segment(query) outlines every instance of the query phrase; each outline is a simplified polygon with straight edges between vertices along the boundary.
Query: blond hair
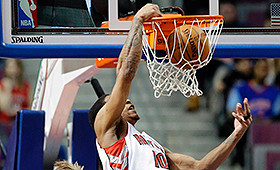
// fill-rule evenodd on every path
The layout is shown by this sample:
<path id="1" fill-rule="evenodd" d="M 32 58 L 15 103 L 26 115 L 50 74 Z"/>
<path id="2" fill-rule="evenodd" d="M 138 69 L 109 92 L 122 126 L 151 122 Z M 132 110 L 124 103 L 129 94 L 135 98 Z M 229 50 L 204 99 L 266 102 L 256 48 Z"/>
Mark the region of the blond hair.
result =
<path id="1" fill-rule="evenodd" d="M 84 166 L 80 167 L 82 166 L 78 165 L 78 163 L 76 162 L 73 164 L 66 162 L 68 161 L 62 160 L 64 161 L 56 161 L 54 164 L 54 169 L 57 170 L 83 170 L 84 168 Z"/>

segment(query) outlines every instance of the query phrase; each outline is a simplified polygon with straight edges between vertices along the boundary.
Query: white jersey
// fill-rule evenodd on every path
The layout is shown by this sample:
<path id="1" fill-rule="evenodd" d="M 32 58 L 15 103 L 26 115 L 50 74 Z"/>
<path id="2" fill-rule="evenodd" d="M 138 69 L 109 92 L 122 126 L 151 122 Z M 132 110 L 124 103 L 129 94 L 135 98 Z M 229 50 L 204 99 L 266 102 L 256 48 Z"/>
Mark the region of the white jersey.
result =
<path id="1" fill-rule="evenodd" d="M 145 169 L 148 170 L 152 170 L 169 169 L 168 164 L 163 147 L 154 139 L 144 132 L 140 133 L 139 131 L 134 128 L 135 127 L 128 122 L 128 131 L 126 136 L 115 143 L 111 146 L 107 148 L 101 148 L 96 139 L 97 148 L 104 170 L 141 170 Z"/>

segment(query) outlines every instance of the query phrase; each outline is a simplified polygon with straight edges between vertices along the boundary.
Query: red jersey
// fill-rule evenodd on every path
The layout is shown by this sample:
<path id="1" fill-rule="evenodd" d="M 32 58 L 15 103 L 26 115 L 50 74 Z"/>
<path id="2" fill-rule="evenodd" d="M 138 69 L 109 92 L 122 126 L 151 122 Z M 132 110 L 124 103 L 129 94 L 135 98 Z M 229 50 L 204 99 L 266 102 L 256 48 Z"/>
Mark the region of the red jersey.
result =
<path id="1" fill-rule="evenodd" d="M 169 168 L 167 160 L 164 149 L 157 141 L 144 132 L 140 133 L 139 131 L 134 128 L 135 127 L 128 122 L 128 131 L 126 136 L 115 143 L 109 147 L 105 148 L 101 148 L 99 144 L 98 145 L 98 140 L 96 140 L 97 148 L 102 165 L 104 170 L 144 170 L 142 169 L 149 170 L 168 170 Z"/>
<path id="2" fill-rule="evenodd" d="M 12 106 L 13 107 L 17 108 L 26 109 L 29 107 L 29 100 L 30 84 L 27 82 L 23 82 L 23 83 L 22 87 L 14 87 L 11 92 L 12 94 L 11 100 Z M 15 116 L 10 116 L 5 112 L 1 110 L 0 111 L 0 122 L 4 122 L 13 121 L 15 118 Z M 1 90 L 4 90 L 5 87 L 4 86 L 1 80 L 0 82 L 0 86 Z"/>

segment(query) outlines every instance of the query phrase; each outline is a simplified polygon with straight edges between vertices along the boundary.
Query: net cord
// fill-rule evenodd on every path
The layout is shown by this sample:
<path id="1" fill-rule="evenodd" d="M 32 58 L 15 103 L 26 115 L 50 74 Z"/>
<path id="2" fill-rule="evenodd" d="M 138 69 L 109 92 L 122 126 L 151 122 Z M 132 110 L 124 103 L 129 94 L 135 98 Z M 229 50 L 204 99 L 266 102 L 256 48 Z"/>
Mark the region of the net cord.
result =
<path id="1" fill-rule="evenodd" d="M 169 49 L 167 42 L 167 38 L 161 28 L 161 25 L 157 22 L 152 22 L 153 35 L 155 40 L 160 35 L 164 41 L 166 48 L 166 55 L 161 56 L 157 54 L 157 41 L 154 41 L 154 49 L 152 49 L 150 45 L 148 40 L 148 36 L 143 27 L 143 53 L 146 57 L 146 61 L 149 72 L 149 77 L 154 90 L 154 94 L 155 98 L 159 98 L 161 96 L 170 96 L 173 91 L 180 91 L 185 97 L 189 97 L 193 95 L 201 96 L 204 93 L 198 88 L 199 84 L 196 77 L 196 70 L 203 67 L 208 64 L 211 59 L 218 41 L 218 38 L 221 32 L 223 24 L 223 20 L 211 21 L 210 27 L 207 27 L 207 24 L 204 20 L 200 21 L 197 19 L 191 23 L 191 28 L 190 32 L 192 32 L 193 26 L 196 25 L 204 30 L 206 34 L 205 41 L 201 44 L 201 30 L 199 31 L 198 54 L 198 60 L 189 61 L 184 58 L 184 54 L 187 48 L 186 44 L 184 48 L 182 48 L 182 43 L 177 30 L 176 20 L 173 21 L 175 32 L 173 42 L 173 48 Z M 181 57 L 177 64 L 171 63 L 168 56 L 173 56 L 174 54 L 176 43 L 179 43 Z M 202 55 L 203 50 L 206 44 L 206 41 L 209 41 L 209 53 L 206 59 L 203 61 L 200 60 Z M 180 63 L 184 60 L 185 64 L 181 65 L 183 66 L 178 67 L 178 63 Z M 190 33 L 186 43 L 187 45 L 190 39 Z M 190 69 L 182 69 L 186 66 L 190 66 Z M 197 62 L 199 64 L 194 64 Z"/>

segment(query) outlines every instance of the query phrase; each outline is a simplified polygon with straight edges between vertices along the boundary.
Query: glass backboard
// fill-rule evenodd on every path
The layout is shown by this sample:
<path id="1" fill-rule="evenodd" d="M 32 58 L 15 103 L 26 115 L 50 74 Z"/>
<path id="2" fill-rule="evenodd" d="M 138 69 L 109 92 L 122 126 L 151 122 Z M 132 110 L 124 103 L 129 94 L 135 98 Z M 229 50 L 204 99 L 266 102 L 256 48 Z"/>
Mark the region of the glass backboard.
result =
<path id="1" fill-rule="evenodd" d="M 218 55 L 222 54 L 221 57 L 225 56 L 230 57 L 257 57 L 261 58 L 266 57 L 279 58 L 280 37 L 279 33 L 280 29 L 278 20 L 280 15 L 279 16 L 280 3 L 274 3 L 270 0 L 236 0 L 232 1 L 219 1 L 219 13 L 224 16 L 225 22 L 223 31 L 219 41 L 219 50 L 217 50 Z"/>
<path id="2" fill-rule="evenodd" d="M 0 55 L 3 57 L 34 58 L 96 58 L 100 57 L 107 58 L 117 58 L 119 53 L 126 38 L 131 22 L 121 20 L 121 18 L 132 15 L 146 3 L 153 1 L 151 0 L 51 0 L 1 0 L 1 4 L 2 24 L 0 29 L 2 33 L 0 37 L 1 45 Z M 218 43 L 214 57 L 220 58 L 235 57 L 278 57 L 280 50 L 279 14 L 279 4 L 270 2 L 272 0 L 235 0 L 224 2 L 225 1 L 211 0 L 207 1 L 203 0 L 191 1 L 187 3 L 183 1 L 160 0 L 152 0 L 156 3 L 161 7 L 172 6 L 179 6 L 184 10 L 186 15 L 195 15 L 199 14 L 213 15 L 222 14 L 225 18 L 225 23 L 223 31 Z"/>

